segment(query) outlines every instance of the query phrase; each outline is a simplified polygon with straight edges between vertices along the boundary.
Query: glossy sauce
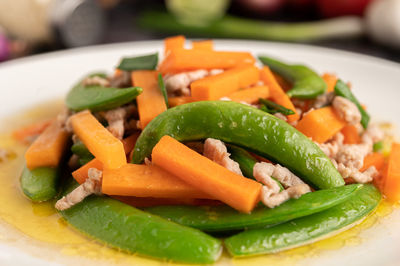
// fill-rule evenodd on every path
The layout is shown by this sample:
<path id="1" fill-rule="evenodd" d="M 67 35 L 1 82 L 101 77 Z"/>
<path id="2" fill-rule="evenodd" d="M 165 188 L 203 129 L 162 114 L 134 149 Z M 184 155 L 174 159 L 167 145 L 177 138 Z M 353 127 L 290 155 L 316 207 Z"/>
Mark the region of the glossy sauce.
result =
<path id="1" fill-rule="evenodd" d="M 107 264 L 111 262 L 119 264 L 159 265 L 159 261 L 139 257 L 135 255 L 127 254 L 107 247 L 77 232 L 67 224 L 57 213 L 53 207 L 54 202 L 36 204 L 29 201 L 22 193 L 19 187 L 19 177 L 24 163 L 23 154 L 27 147 L 12 139 L 9 132 L 18 126 L 54 116 L 60 109 L 60 103 L 45 105 L 7 120 L 8 133 L 0 133 L 0 148 L 8 150 L 11 154 L 7 162 L 0 162 L 0 222 L 4 221 L 20 232 L 15 232 L 5 224 L 0 224 L 0 241 L 12 245 L 17 246 L 34 255 L 43 258 L 50 258 L 70 263 L 85 260 L 94 264 Z M 271 255 L 258 256 L 253 258 L 243 259 L 232 259 L 225 253 L 219 262 L 224 264 L 245 265 L 275 264 L 284 265 L 292 265 L 302 259 L 316 256 L 326 250 L 332 250 L 361 244 L 363 240 L 359 235 L 360 231 L 374 225 L 380 217 L 390 214 L 395 207 L 383 200 L 377 210 L 360 224 L 336 236 L 308 245 Z M 33 251 L 28 249 L 29 246 L 40 246 L 39 250 Z M 18 245 L 14 243 L 16 238 L 20 239 Z M 27 237 L 22 236 L 21 233 Z"/>

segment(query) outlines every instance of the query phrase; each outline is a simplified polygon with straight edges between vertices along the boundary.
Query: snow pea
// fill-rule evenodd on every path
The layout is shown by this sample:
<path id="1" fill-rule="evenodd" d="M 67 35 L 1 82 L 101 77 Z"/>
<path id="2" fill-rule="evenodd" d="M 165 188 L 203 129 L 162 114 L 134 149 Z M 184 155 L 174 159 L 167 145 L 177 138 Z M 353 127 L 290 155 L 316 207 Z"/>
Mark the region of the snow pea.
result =
<path id="1" fill-rule="evenodd" d="M 66 99 L 66 103 L 67 107 L 75 111 L 79 111 L 83 110 L 88 109 L 92 111 L 99 111 L 111 109 L 115 108 L 130 102 L 138 96 L 142 92 L 142 88 L 138 87 L 120 88 L 107 87 L 103 87 L 98 85 L 84 86 L 81 81 L 73 87 L 67 95 Z M 94 74 L 97 76 L 105 76 L 102 74 Z"/>
<path id="2" fill-rule="evenodd" d="M 166 106 L 168 107 L 166 108 L 169 108 L 168 97 L 168 96 L 165 84 L 161 73 L 159 73 L 158 76 L 158 84 L 161 92 L 164 98 Z"/>
<path id="3" fill-rule="evenodd" d="M 279 225 L 264 229 L 257 229 L 245 231 L 231 237 L 225 239 L 225 245 L 229 253 L 235 257 L 240 257 L 261 254 L 266 254 L 273 253 L 310 243 L 336 234 L 358 223 L 376 208 L 380 201 L 381 195 L 377 189 L 372 185 L 361 185 L 363 186 L 344 202 L 325 211 L 290 221 Z"/>
<path id="4" fill-rule="evenodd" d="M 79 157 L 79 164 L 82 165 L 83 165 L 94 159 L 94 157 L 84 144 L 80 141 L 78 141 L 71 146 L 71 152 Z"/>
<path id="5" fill-rule="evenodd" d="M 284 121 L 258 109 L 238 103 L 225 101 L 203 101 L 177 106 L 162 113 L 151 121 L 142 132 L 135 146 L 132 161 L 134 163 L 142 163 L 145 157 L 150 157 L 153 148 L 163 135 L 169 135 L 181 142 L 213 138 L 245 148 L 286 167 L 296 174 L 306 182 L 320 189 L 324 189 L 344 185 L 343 178 L 333 165 L 331 161 L 318 146 L 296 129 Z"/>
<path id="6" fill-rule="evenodd" d="M 356 184 L 323 190 L 319 190 L 314 192 L 305 194 L 297 199 L 292 199 L 272 209 L 260 205 L 255 208 L 251 214 L 241 213 L 225 205 L 217 206 L 160 206 L 145 208 L 144 210 L 153 214 L 160 216 L 176 223 L 210 232 L 215 232 L 245 229 L 246 228 L 258 228 L 270 226 L 286 222 L 301 217 L 306 216 L 323 211 L 342 203 L 347 200 L 362 186 Z"/>
<path id="7" fill-rule="evenodd" d="M 311 99 L 315 98 L 319 95 L 323 94 L 326 90 L 327 86 L 323 79 L 316 73 L 308 67 L 303 65 L 290 65 L 279 61 L 269 57 L 264 56 L 260 56 L 259 58 L 261 62 L 271 68 L 271 70 L 277 73 L 294 85 L 287 93 L 289 97 L 293 97 L 303 99 Z"/>
<path id="8" fill-rule="evenodd" d="M 338 80 L 335 86 L 334 90 L 336 95 L 343 97 L 349 100 L 355 104 L 359 110 L 361 114 L 361 122 L 362 126 L 366 129 L 368 125 L 370 118 L 369 114 L 363 108 L 360 103 L 351 91 L 347 84 L 342 81 L 343 80 Z"/>
<path id="9" fill-rule="evenodd" d="M 80 203 L 60 213 L 66 221 L 81 232 L 94 238 L 112 247 L 128 252 L 160 259 L 171 261 L 187 263 L 211 263 L 217 260 L 221 254 L 222 248 L 220 240 L 214 238 L 196 229 L 191 228 L 176 224 L 160 217 L 142 211 L 106 196 L 100 196 L 92 195 Z M 77 186 L 76 182 L 71 182 L 67 187 L 66 194 Z"/>
<path id="10" fill-rule="evenodd" d="M 41 202 L 49 200 L 54 198 L 58 194 L 59 188 L 58 190 L 59 181 L 60 180 L 58 168 L 42 167 L 30 170 L 25 166 L 21 175 L 20 180 L 20 185 L 23 192 L 28 198 L 34 202 Z"/>
<path id="11" fill-rule="evenodd" d="M 259 101 L 262 105 L 261 111 L 262 110 L 272 114 L 278 113 L 278 112 L 284 115 L 292 115 L 296 113 L 294 111 L 276 103 L 272 101 L 261 98 L 260 97 Z"/>
<path id="12" fill-rule="evenodd" d="M 153 53 L 155 54 L 151 54 L 142 56 L 126 58 L 123 58 L 117 68 L 121 70 L 127 71 L 142 70 L 153 70 L 156 68 L 158 61 L 158 53 Z"/>

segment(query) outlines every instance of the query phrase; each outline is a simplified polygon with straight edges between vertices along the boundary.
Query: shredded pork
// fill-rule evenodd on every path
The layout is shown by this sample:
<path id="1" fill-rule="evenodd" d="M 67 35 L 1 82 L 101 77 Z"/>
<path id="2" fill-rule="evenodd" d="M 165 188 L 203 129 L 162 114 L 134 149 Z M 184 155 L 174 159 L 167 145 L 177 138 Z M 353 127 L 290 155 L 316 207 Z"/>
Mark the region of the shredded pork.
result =
<path id="1" fill-rule="evenodd" d="M 82 84 L 85 86 L 96 86 L 108 87 L 110 86 L 110 82 L 105 78 L 98 76 L 91 76 L 93 77 L 88 77 L 82 81 Z"/>
<path id="2" fill-rule="evenodd" d="M 335 96 L 334 92 L 328 92 L 318 96 L 315 101 L 313 107 L 316 109 L 321 108 L 325 106 L 330 105 L 335 97 Z"/>
<path id="3" fill-rule="evenodd" d="M 229 157 L 230 155 L 227 151 L 227 149 L 225 145 L 222 141 L 215 139 L 209 138 L 205 140 L 204 147 L 203 155 L 208 158 L 224 167 L 233 172 L 239 175 L 243 175 L 240 169 L 239 164 L 233 160 Z"/>
<path id="4" fill-rule="evenodd" d="M 338 115 L 340 117 L 345 121 L 350 124 L 355 125 L 355 124 L 359 124 L 361 120 L 361 114 L 358 108 L 354 103 L 349 100 L 345 98 L 340 96 L 336 96 L 333 100 L 332 105 L 335 111 Z"/>
<path id="5" fill-rule="evenodd" d="M 108 124 L 107 128 L 116 138 L 121 139 L 123 138 L 125 132 L 126 126 L 127 126 L 129 130 L 136 129 L 137 129 L 137 121 L 135 120 L 129 123 L 127 122 L 127 118 L 131 116 L 136 112 L 137 112 L 137 108 L 133 105 L 127 105 L 127 106 L 116 108 L 108 111 L 102 112 L 100 112 L 100 115 L 106 119 Z"/>
<path id="6" fill-rule="evenodd" d="M 85 182 L 76 188 L 71 192 L 67 195 L 58 200 L 55 205 L 55 208 L 59 210 L 66 210 L 84 200 L 88 196 L 92 194 L 101 194 L 102 171 L 95 168 L 89 168 L 88 173 L 88 177 Z"/>

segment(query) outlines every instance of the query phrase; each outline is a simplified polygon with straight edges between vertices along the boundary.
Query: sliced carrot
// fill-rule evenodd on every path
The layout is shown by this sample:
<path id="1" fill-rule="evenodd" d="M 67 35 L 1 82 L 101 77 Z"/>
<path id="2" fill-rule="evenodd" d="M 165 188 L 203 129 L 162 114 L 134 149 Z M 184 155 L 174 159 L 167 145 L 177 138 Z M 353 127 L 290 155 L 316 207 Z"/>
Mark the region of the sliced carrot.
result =
<path id="1" fill-rule="evenodd" d="M 400 143 L 394 143 L 389 157 L 387 168 L 384 178 L 384 185 L 383 192 L 386 196 L 389 201 L 396 202 L 400 200 Z"/>
<path id="2" fill-rule="evenodd" d="M 103 172 L 102 187 L 102 193 L 110 195 L 143 197 L 167 198 L 210 198 L 210 196 L 196 188 L 186 183 L 177 177 L 157 166 L 151 165 L 128 164 L 118 169 L 105 169 Z"/>
<path id="3" fill-rule="evenodd" d="M 84 183 L 85 181 L 88 177 L 88 170 L 91 168 L 95 168 L 102 171 L 103 169 L 103 164 L 96 158 L 95 158 L 90 161 L 73 172 L 72 173 L 73 178 L 80 184 Z"/>
<path id="4" fill-rule="evenodd" d="M 167 55 L 173 50 L 176 49 L 183 49 L 186 40 L 184 36 L 183 35 L 179 35 L 177 36 L 173 36 L 165 39 L 164 42 L 164 54 Z"/>
<path id="5" fill-rule="evenodd" d="M 241 88 L 245 88 L 251 85 L 256 83 L 259 79 L 259 71 L 257 67 L 250 65 L 252 66 L 246 66 L 235 68 L 228 70 L 216 75 L 208 76 L 203 79 L 197 80 L 191 83 L 191 90 L 192 96 L 196 101 L 205 100 L 217 100 L 234 92 L 239 90 Z"/>
<path id="6" fill-rule="evenodd" d="M 196 101 L 190 96 L 179 96 L 177 97 L 169 97 L 168 100 L 169 106 L 172 107 L 188 103 Z"/>
<path id="7" fill-rule="evenodd" d="M 123 71 L 117 68 L 116 68 L 114 72 L 114 77 L 118 77 L 122 75 Z"/>
<path id="8" fill-rule="evenodd" d="M 23 127 L 16 130 L 12 133 L 13 138 L 23 143 L 29 143 L 34 140 L 32 139 L 43 132 L 54 120 L 55 119 L 47 119 L 47 120 L 36 122 Z"/>
<path id="9" fill-rule="evenodd" d="M 142 130 L 150 121 L 161 113 L 167 110 L 167 108 L 164 97 L 159 87 L 158 80 L 158 71 L 151 71 L 145 70 L 143 71 L 136 71 L 132 72 L 132 81 L 134 86 L 138 86 L 143 88 L 143 92 L 136 98 L 137 102 L 140 121 L 141 126 Z"/>
<path id="10" fill-rule="evenodd" d="M 237 91 L 227 95 L 225 96 L 227 97 L 233 101 L 240 102 L 245 102 L 251 104 L 255 103 L 259 101 L 259 98 L 268 98 L 270 94 L 269 92 L 269 88 L 266 86 L 255 86 L 253 87 Z"/>
<path id="11" fill-rule="evenodd" d="M 333 92 L 334 90 L 334 88 L 338 79 L 336 75 L 328 73 L 324 73 L 322 77 L 322 78 L 325 82 L 327 86 L 327 92 Z"/>
<path id="12" fill-rule="evenodd" d="M 300 117 L 295 108 L 292 102 L 289 97 L 281 87 L 278 83 L 274 76 L 272 72 L 268 67 L 264 67 L 260 72 L 260 77 L 263 82 L 267 85 L 270 91 L 270 96 L 274 102 L 275 102 L 295 112 L 295 114 L 287 116 L 289 122 L 297 121 Z"/>
<path id="13" fill-rule="evenodd" d="M 193 49 L 197 49 L 211 51 L 213 50 L 213 41 L 211 40 L 204 40 L 200 41 L 193 41 L 192 43 L 192 47 Z"/>
<path id="14" fill-rule="evenodd" d="M 163 136 L 153 149 L 152 154 L 152 162 L 180 178 L 184 181 L 209 195 L 224 202 L 237 210 L 248 213 L 252 210 L 259 201 L 262 185 L 255 181 L 236 174 L 192 150 L 169 136 Z"/>
<path id="15" fill-rule="evenodd" d="M 62 127 L 58 121 L 53 121 L 43 132 L 32 144 L 28 149 L 25 154 L 25 158 L 27 166 L 30 170 L 40 167 L 57 167 L 61 160 L 67 145 L 70 134 Z"/>
<path id="16" fill-rule="evenodd" d="M 71 116 L 70 119 L 74 132 L 94 156 L 103 163 L 104 167 L 112 169 L 121 167 L 127 163 L 124 147 L 121 141 L 113 136 L 89 111 L 82 111 Z"/>
<path id="17" fill-rule="evenodd" d="M 337 116 L 332 107 L 329 106 L 311 111 L 302 118 L 297 124 L 296 128 L 305 135 L 320 143 L 324 143 L 338 132 L 346 125 L 345 121 L 344 121 Z"/>
<path id="18" fill-rule="evenodd" d="M 368 169 L 369 167 L 374 166 L 375 166 L 376 170 L 381 171 L 384 166 L 385 162 L 385 158 L 383 154 L 381 153 L 374 152 L 369 154 L 364 158 L 364 163 L 362 168 L 359 170 L 362 172 Z"/>
<path id="19" fill-rule="evenodd" d="M 346 125 L 341 131 L 344 137 L 344 144 L 357 144 L 361 143 L 361 139 L 357 128 L 353 125 Z"/>
<path id="20" fill-rule="evenodd" d="M 291 89 L 292 85 L 281 76 L 279 74 L 275 73 L 273 73 L 273 75 L 277 82 L 284 91 L 289 91 L 287 90 Z"/>
<path id="21" fill-rule="evenodd" d="M 174 73 L 191 70 L 202 69 L 228 69 L 240 66 L 247 65 L 252 65 L 255 63 L 255 59 L 250 53 L 246 52 L 208 51 L 207 50 L 195 49 L 188 50 L 182 49 L 176 49 L 171 51 L 160 65 L 159 69 L 163 74 L 170 73 Z"/>

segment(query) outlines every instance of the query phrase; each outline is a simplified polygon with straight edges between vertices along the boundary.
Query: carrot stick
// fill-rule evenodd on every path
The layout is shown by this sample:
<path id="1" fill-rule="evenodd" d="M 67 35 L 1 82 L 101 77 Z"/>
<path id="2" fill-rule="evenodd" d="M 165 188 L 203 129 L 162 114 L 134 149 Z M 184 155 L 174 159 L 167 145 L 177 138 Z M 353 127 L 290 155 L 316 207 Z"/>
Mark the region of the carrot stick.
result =
<path id="1" fill-rule="evenodd" d="M 36 122 L 23 127 L 16 130 L 12 133 L 13 138 L 21 142 L 26 144 L 31 142 L 35 136 L 39 135 L 55 120 L 53 119 L 47 119 L 47 120 Z"/>
<path id="2" fill-rule="evenodd" d="M 73 115 L 70 119 L 74 132 L 96 158 L 103 163 L 104 167 L 112 169 L 120 167 L 127 163 L 124 147 L 121 141 L 113 136 L 89 111 L 83 111 Z"/>
<path id="3" fill-rule="evenodd" d="M 143 88 L 143 92 L 136 98 L 137 102 L 140 121 L 141 126 L 142 130 L 150 121 L 161 113 L 167 110 L 167 108 L 164 97 L 160 89 L 158 84 L 157 71 L 149 71 L 146 70 L 142 71 L 136 71 L 132 72 L 132 79 L 134 86 L 138 86 Z"/>
<path id="4" fill-rule="evenodd" d="M 361 139 L 357 128 L 353 125 L 346 125 L 341 131 L 344 137 L 344 144 L 357 144 L 361 143 Z"/>
<path id="5" fill-rule="evenodd" d="M 394 143 L 388 160 L 387 170 L 383 178 L 384 178 L 383 183 L 384 181 L 383 192 L 389 201 L 396 202 L 400 200 L 400 143 Z"/>
<path id="6" fill-rule="evenodd" d="M 268 98 L 270 94 L 267 86 L 256 86 L 254 87 L 253 87 L 237 91 L 227 95 L 225 96 L 227 97 L 233 101 L 238 102 L 245 102 L 251 104 L 258 102 L 259 98 Z"/>
<path id="7" fill-rule="evenodd" d="M 385 161 L 384 155 L 381 153 L 374 152 L 369 154 L 364 158 L 364 163 L 362 168 L 359 170 L 362 172 L 368 169 L 369 167 L 374 166 L 375 166 L 376 170 L 380 171 L 384 167 Z"/>
<path id="8" fill-rule="evenodd" d="M 158 166 L 152 165 L 146 165 L 128 164 L 118 169 L 114 169 L 110 170 L 106 169 L 103 172 L 102 193 L 110 195 L 144 197 L 167 198 L 211 198 L 207 194 L 188 184 Z"/>
<path id="9" fill-rule="evenodd" d="M 334 88 L 338 79 L 336 75 L 327 73 L 324 73 L 322 77 L 322 78 L 325 82 L 327 85 L 327 92 L 333 92 L 334 90 Z"/>
<path id="10" fill-rule="evenodd" d="M 191 90 L 192 96 L 196 101 L 205 100 L 217 100 L 234 92 L 241 88 L 245 88 L 251 85 L 256 83 L 259 79 L 259 71 L 257 67 L 253 66 L 245 66 L 231 69 L 219 74 L 213 76 L 209 76 L 191 83 Z"/>
<path id="11" fill-rule="evenodd" d="M 172 107 L 188 103 L 196 101 L 190 96 L 179 96 L 177 97 L 169 97 L 168 100 L 169 106 Z"/>
<path id="12" fill-rule="evenodd" d="M 164 54 L 167 55 L 173 50 L 178 49 L 183 49 L 186 40 L 184 36 L 182 35 L 177 35 L 179 36 L 175 36 L 167 38 L 164 41 Z"/>
<path id="13" fill-rule="evenodd" d="M 305 115 L 297 124 L 296 128 L 305 135 L 320 143 L 324 143 L 338 132 L 346 125 L 345 121 L 344 121 L 337 116 L 332 107 L 326 107 L 314 110 Z"/>
<path id="14" fill-rule="evenodd" d="M 285 91 L 287 91 L 292 88 L 292 85 L 281 76 L 279 74 L 275 73 L 273 73 L 273 75 L 275 79 L 281 88 Z"/>
<path id="15" fill-rule="evenodd" d="M 203 40 L 201 41 L 193 41 L 192 44 L 192 48 L 195 49 L 211 51 L 213 50 L 213 41 L 211 40 Z"/>
<path id="16" fill-rule="evenodd" d="M 260 194 L 262 185 L 256 181 L 243 177 L 232 172 L 187 147 L 176 140 L 169 136 L 164 136 L 153 149 L 152 154 L 152 162 L 168 171 L 194 187 L 195 187 L 209 195 L 224 202 L 237 210 L 248 213 L 253 209 L 260 199 Z"/>
<path id="17" fill-rule="evenodd" d="M 272 72 L 268 67 L 263 67 L 263 68 L 260 72 L 260 76 L 262 81 L 267 85 L 270 91 L 270 96 L 272 100 L 281 105 L 295 112 L 295 114 L 287 116 L 289 122 L 297 121 L 300 117 L 296 111 L 296 110 L 292 102 L 289 97 L 285 92 L 280 86 L 276 80 L 273 73 Z"/>
<path id="18" fill-rule="evenodd" d="M 247 65 L 252 65 L 255 63 L 255 59 L 250 53 L 244 52 L 211 51 L 196 49 L 187 50 L 183 49 L 175 49 L 169 54 L 167 56 L 161 64 L 159 68 L 163 75 L 169 73 L 174 73 L 191 70 L 202 69 L 228 69 L 240 66 Z"/>
<path id="19" fill-rule="evenodd" d="M 30 170 L 40 167 L 57 167 L 61 160 L 67 145 L 70 134 L 62 127 L 58 121 L 53 121 L 43 132 L 32 144 L 28 149 L 25 154 L 25 158 L 27 166 Z"/>

